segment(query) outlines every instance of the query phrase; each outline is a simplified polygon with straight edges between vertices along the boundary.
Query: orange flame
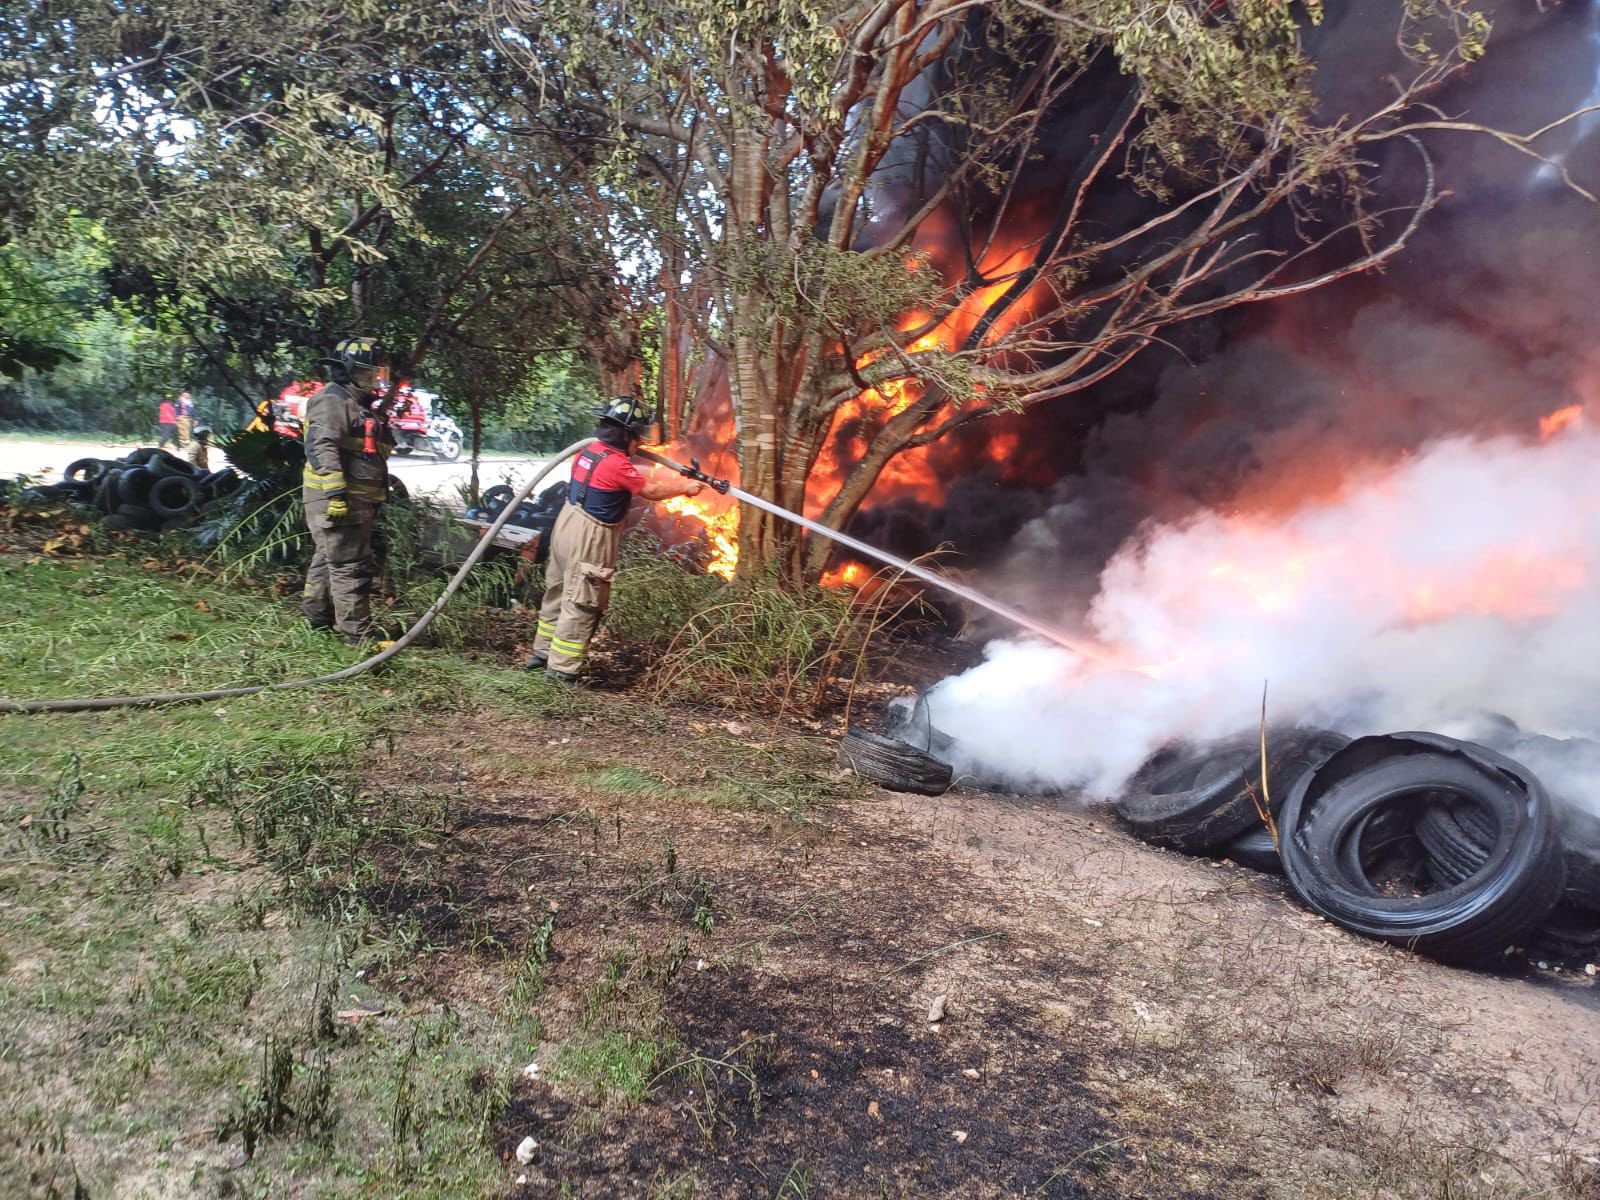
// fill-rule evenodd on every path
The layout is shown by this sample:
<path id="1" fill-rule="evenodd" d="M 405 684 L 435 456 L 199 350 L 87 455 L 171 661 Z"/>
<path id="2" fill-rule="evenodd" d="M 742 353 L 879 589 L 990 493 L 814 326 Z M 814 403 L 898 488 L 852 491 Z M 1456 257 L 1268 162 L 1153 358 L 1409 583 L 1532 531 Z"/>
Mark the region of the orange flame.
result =
<path id="1" fill-rule="evenodd" d="M 872 433 L 923 397 L 922 381 L 908 376 L 889 380 L 858 394 L 841 405 L 808 482 L 806 512 L 815 517 L 841 485 L 854 461 L 864 454 Z M 1034 247 L 1026 244 L 994 247 L 980 264 L 984 275 L 999 281 L 971 291 L 931 329 L 912 340 L 902 351 L 908 356 L 934 349 L 955 351 L 965 343 L 989 309 L 1012 288 L 1014 274 L 1031 263 Z M 875 499 L 907 496 L 933 504 L 941 500 L 945 485 L 935 472 L 928 447 L 923 447 L 898 454 L 884 466 L 872 491 Z M 1034 296 L 1030 291 L 996 320 L 985 341 L 1004 334 L 1031 315 Z M 928 313 L 911 312 L 897 324 L 903 334 L 928 324 Z M 987 450 L 992 461 L 1004 462 L 1016 444 L 996 440 Z M 944 234 L 930 226 L 929 247 L 936 252 L 961 242 L 957 239 L 940 244 Z M 889 351 L 876 351 L 863 355 L 854 366 L 862 371 Z M 948 405 L 930 419 L 936 423 L 951 412 Z"/>
<path id="2" fill-rule="evenodd" d="M 1554 411 L 1539 420 L 1539 435 L 1541 440 L 1547 440 L 1568 429 L 1582 425 L 1585 415 L 1584 405 L 1580 404 L 1571 404 Z"/>
<path id="3" fill-rule="evenodd" d="M 864 454 L 871 437 L 881 426 L 917 402 L 925 392 L 921 380 L 904 375 L 858 393 L 840 406 L 807 482 L 804 513 L 815 518 L 838 491 L 853 464 Z M 991 248 L 980 267 L 985 276 L 998 281 L 974 290 L 931 328 L 912 339 L 898 353 L 910 356 L 936 349 L 954 351 L 963 345 L 993 304 L 1011 289 L 1015 273 L 1031 263 L 1034 247 L 1018 242 Z M 738 561 L 736 514 L 732 508 L 722 508 L 718 498 L 674 498 L 657 506 L 667 513 L 701 523 L 712 556 L 706 570 L 731 579 Z M 928 446 L 895 455 L 883 468 L 871 492 L 874 500 L 905 496 L 935 504 L 944 496 L 945 484 L 937 475 Z M 1034 312 L 1034 294 L 1030 291 L 995 321 L 986 341 L 1005 333 Z M 936 258 L 962 243 L 960 238 L 931 221 L 918 242 Z M 871 576 L 861 564 L 848 564 L 823 576 L 823 586 L 862 588 Z M 1015 454 L 1021 439 L 1014 433 L 993 438 L 986 451 L 992 462 L 1005 463 Z M 900 333 L 907 334 L 929 325 L 929 314 L 912 310 L 897 323 Z M 710 433 L 721 447 L 732 445 L 733 425 L 730 414 Z M 895 350 L 882 348 L 862 355 L 854 365 L 860 371 Z M 948 265 L 945 276 L 953 280 L 966 274 L 966 258 Z M 931 420 L 944 420 L 953 410 L 947 406 Z"/>
<path id="4" fill-rule="evenodd" d="M 659 502 L 661 508 L 676 515 L 689 518 L 700 523 L 710 555 L 706 568 L 706 572 L 731 580 L 738 564 L 737 532 L 738 528 L 738 510 L 735 504 L 723 502 L 726 506 L 717 512 L 715 506 L 721 499 L 709 500 L 703 495 L 694 497 L 678 496 Z"/>
<path id="5" fill-rule="evenodd" d="M 871 576 L 869 571 L 862 563 L 850 562 L 825 573 L 820 582 L 821 586 L 829 588 L 850 587 L 859 590 L 867 583 Z"/>

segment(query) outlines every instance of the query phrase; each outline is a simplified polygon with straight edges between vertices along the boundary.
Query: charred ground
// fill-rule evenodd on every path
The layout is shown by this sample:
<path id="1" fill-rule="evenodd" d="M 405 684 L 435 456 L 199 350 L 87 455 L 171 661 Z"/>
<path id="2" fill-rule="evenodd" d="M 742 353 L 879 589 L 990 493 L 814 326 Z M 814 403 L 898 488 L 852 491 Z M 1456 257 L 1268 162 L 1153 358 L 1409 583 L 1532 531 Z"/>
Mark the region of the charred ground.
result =
<path id="1" fill-rule="evenodd" d="M 646 698 L 640 688 L 573 698 L 501 665 L 432 649 L 379 679 L 304 696 L 263 697 L 225 707 L 6 724 L 9 858 L 3 880 L 5 1035 L 0 1077 L 13 1101 L 0 1127 L 3 1190 L 37 1196 L 318 1195 L 680 1197 L 1587 1197 L 1597 1185 L 1593 989 L 1582 971 L 1532 980 L 1453 971 L 1341 933 L 1294 906 L 1270 878 L 1152 851 L 1078 805 L 958 791 L 936 800 L 888 795 L 834 768 L 834 728 Z M 0 688 L 182 682 L 218 672 L 278 673 L 339 652 L 304 637 L 274 598 L 111 558 L 55 559 L 26 546 L 2 557 L 5 635 L 19 651 Z"/>
<path id="2" fill-rule="evenodd" d="M 506 1156 L 525 1135 L 541 1143 L 534 1163 L 507 1168 L 529 1194 L 637 1195 L 692 1180 L 695 1195 L 1125 1195 L 1156 1196 L 1525 1194 L 1518 1189 L 1592 1184 L 1581 1150 L 1593 1144 L 1585 984 L 1551 992 L 1514 979 L 1465 975 L 1347 938 L 1294 908 L 1270 879 L 1150 852 L 1095 818 L 1072 810 L 978 794 L 933 801 L 891 798 L 830 775 L 825 743 L 775 730 L 760 738 L 681 713 L 690 738 L 609 712 L 522 750 L 483 754 L 489 730 L 452 731 L 431 758 L 458 762 L 471 806 L 435 885 L 496 929 L 533 929 L 554 913 L 539 1060 L 560 1064 L 564 1046 L 617 1034 L 653 1045 L 642 1096 L 631 1098 L 604 1069 L 520 1081 L 496 1139 Z M 483 953 L 457 944 L 435 955 L 427 990 L 471 1003 Z M 782 800 L 720 792 L 755 752 L 795 784 Z M 945 1020 L 928 1023 L 929 1003 L 947 995 Z"/>

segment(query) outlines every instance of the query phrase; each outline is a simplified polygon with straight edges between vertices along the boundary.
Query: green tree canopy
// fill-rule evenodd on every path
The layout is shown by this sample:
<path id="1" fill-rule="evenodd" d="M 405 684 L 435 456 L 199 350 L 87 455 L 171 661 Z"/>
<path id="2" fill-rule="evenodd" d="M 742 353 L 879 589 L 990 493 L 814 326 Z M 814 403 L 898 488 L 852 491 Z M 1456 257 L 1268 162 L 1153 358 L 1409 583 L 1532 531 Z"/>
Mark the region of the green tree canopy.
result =
<path id="1" fill-rule="evenodd" d="M 401 375 L 424 368 L 453 383 L 470 374 L 508 388 L 541 350 L 582 341 L 610 324 L 615 262 L 572 200 L 577 180 L 533 152 L 533 141 L 501 117 L 520 84 L 481 25 L 487 9 L 480 2 L 328 6 L 300 0 L 162 4 L 67 0 L 7 11 L 0 21 L 0 92 L 9 98 L 0 119 L 0 238 L 60 254 L 70 253 L 72 218 L 91 213 L 104 233 L 112 292 L 152 326 L 187 340 L 193 358 L 246 401 L 264 393 L 343 335 L 376 331 L 398 350 Z"/>
<path id="2" fill-rule="evenodd" d="M 1084 390 L 1116 370 L 1175 323 L 1239 304 L 1286 296 L 1381 263 L 1398 250 L 1437 198 L 1425 162 L 1405 212 L 1374 212 L 1371 183 L 1384 149 L 1435 118 L 1426 96 L 1483 51 L 1488 23 L 1459 0 L 1413 3 L 1394 16 L 1399 47 L 1391 85 L 1360 112 L 1321 113 L 1303 35 L 1322 16 L 1318 3 L 1107 0 L 778 0 L 664 0 L 659 4 L 496 0 L 489 19 L 501 45 L 537 86 L 542 108 L 523 119 L 581 132 L 588 172 L 625 254 L 660 265 L 657 294 L 668 316 L 665 359 L 683 332 L 728 367 L 744 486 L 792 509 L 813 508 L 830 525 L 845 525 L 891 460 L 984 416 Z M 742 568 L 756 571 L 777 557 L 796 575 L 819 571 L 827 546 L 801 547 L 789 526 L 749 509 L 741 522 Z M 669 393 L 689 372 L 666 370 L 669 411 L 682 403 Z M 1293 227 L 1289 238 L 1266 236 L 1272 223 Z"/>

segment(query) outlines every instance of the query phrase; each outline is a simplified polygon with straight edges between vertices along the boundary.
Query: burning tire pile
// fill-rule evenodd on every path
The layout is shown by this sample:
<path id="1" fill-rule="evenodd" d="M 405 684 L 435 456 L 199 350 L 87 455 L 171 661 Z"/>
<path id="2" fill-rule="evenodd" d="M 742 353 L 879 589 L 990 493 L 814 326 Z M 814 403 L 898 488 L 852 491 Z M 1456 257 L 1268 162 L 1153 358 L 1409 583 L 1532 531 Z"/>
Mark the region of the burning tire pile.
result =
<path id="1" fill-rule="evenodd" d="M 187 525 L 206 504 L 237 491 L 243 482 L 239 474 L 230 468 L 208 472 L 160 448 L 140 448 L 116 460 L 85 458 L 68 465 L 59 483 L 30 488 L 24 495 L 43 501 L 60 501 L 88 508 L 101 514 L 102 523 L 109 528 L 153 532 Z"/>
<path id="2" fill-rule="evenodd" d="M 1321 915 L 1346 928 L 1457 965 L 1485 965 L 1520 947 L 1558 958 L 1584 957 L 1600 949 L 1600 846 L 1581 811 L 1557 804 L 1527 767 L 1485 746 L 1430 733 L 1410 732 L 1350 739 L 1324 731 L 1289 730 L 1268 732 L 1265 789 L 1257 734 L 1203 748 L 1168 747 L 1146 763 L 1114 806 L 1135 833 L 1153 844 L 1194 854 L 1212 854 L 1260 869 L 1281 871 L 1297 896 Z"/>
<path id="3" fill-rule="evenodd" d="M 1484 745 L 1421 731 L 1357 738 L 1319 729 L 1281 728 L 1266 731 L 1264 772 L 1260 731 L 1206 745 L 1175 744 L 1150 756 L 1114 803 L 1115 811 L 1137 837 L 1165 849 L 1229 859 L 1245 867 L 1282 874 L 1295 895 L 1325 918 L 1350 930 L 1459 966 L 1488 966 L 1521 949 L 1543 958 L 1589 961 L 1600 952 L 1600 818 L 1555 800 L 1527 766 Z M 939 794 L 951 784 L 950 768 L 937 757 L 945 736 L 901 715 L 897 731 L 916 732 L 929 749 L 852 728 L 840 745 L 840 761 L 862 776 L 894 790 Z"/>

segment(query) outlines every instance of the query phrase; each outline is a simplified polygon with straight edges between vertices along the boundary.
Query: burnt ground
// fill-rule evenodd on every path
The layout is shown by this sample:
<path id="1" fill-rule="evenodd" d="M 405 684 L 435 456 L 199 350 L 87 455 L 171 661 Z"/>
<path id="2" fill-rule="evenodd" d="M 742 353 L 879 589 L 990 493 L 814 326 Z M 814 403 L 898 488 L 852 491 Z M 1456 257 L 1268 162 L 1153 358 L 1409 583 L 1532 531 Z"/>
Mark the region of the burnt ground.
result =
<path id="1" fill-rule="evenodd" d="M 504 668 L 506 649 L 491 664 L 435 654 L 343 693 L 265 695 L 245 704 L 6 725 L 8 829 L 1 882 L 0 1193 L 43 1196 L 464 1197 L 1265 1197 L 1286 1200 L 1595 1200 L 1600 1146 L 1599 1017 L 1591 978 L 1578 969 L 1494 976 L 1448 969 L 1339 931 L 1296 906 L 1276 879 L 1148 849 L 1081 807 L 959 791 L 935 800 L 885 793 L 835 770 L 835 730 L 656 702 L 645 687 L 574 697 Z M 86 691 L 158 690 L 231 676 L 244 654 L 270 678 L 341 660 L 255 593 L 162 575 L 141 546 L 128 561 L 56 561 L 40 547 L 8 559 L 8 695 L 64 678 Z M 365 787 L 346 788 L 353 754 Z"/>
<path id="2" fill-rule="evenodd" d="M 465 721 L 412 734 L 406 755 L 376 768 L 375 786 L 450 789 L 457 807 L 453 835 L 387 871 L 366 902 L 418 920 L 433 950 L 374 981 L 413 1005 L 494 1006 L 519 987 L 542 1023 L 538 1077 L 519 1076 L 494 1135 L 509 1196 L 660 1197 L 1591 1197 L 1600 1195 L 1600 1022 L 1591 979 L 1579 969 L 1522 978 L 1452 970 L 1342 932 L 1296 906 L 1274 878 L 1142 847 L 1103 816 L 1065 805 L 959 791 L 938 799 L 887 794 L 834 770 L 831 741 L 726 716 L 643 709 L 609 696 L 564 716 Z M 526 1165 L 512 1151 L 530 1135 L 539 1147 Z M 947 997 L 943 1021 L 927 1020 L 937 996 Z"/>

